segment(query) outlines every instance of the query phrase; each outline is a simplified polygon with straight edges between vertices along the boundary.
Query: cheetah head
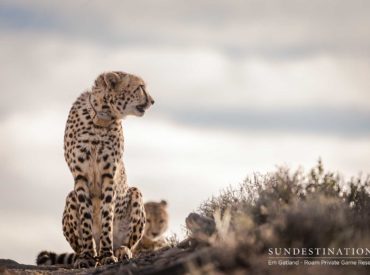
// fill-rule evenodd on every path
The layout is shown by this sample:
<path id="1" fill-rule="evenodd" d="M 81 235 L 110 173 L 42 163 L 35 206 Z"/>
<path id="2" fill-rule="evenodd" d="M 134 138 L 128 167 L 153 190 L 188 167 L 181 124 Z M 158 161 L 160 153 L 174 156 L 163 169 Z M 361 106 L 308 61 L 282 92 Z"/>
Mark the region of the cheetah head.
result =
<path id="1" fill-rule="evenodd" d="M 95 89 L 103 92 L 103 104 L 109 105 L 111 114 L 117 118 L 123 118 L 129 115 L 142 116 L 149 107 L 155 103 L 151 96 L 147 93 L 144 81 L 140 77 L 123 72 L 115 71 L 113 72 L 107 72 L 100 75 L 95 81 Z"/>
<path id="2" fill-rule="evenodd" d="M 146 222 L 144 230 L 144 235 L 150 239 L 155 240 L 162 236 L 165 231 L 167 230 L 168 226 L 168 221 L 167 202 L 163 200 L 159 202 L 149 202 L 145 203 Z"/>

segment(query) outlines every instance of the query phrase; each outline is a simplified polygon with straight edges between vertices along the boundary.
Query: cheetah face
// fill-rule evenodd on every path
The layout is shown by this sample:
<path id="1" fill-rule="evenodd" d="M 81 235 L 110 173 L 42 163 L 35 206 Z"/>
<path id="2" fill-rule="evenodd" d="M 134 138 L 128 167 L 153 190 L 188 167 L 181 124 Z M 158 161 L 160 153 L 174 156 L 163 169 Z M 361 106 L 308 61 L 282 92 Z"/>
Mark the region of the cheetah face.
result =
<path id="1" fill-rule="evenodd" d="M 168 223 L 167 202 L 163 200 L 159 203 L 155 202 L 149 202 L 145 203 L 146 222 L 144 230 L 144 235 L 148 238 L 152 240 L 159 239 L 168 228 Z"/>
<path id="2" fill-rule="evenodd" d="M 154 104 L 154 100 L 152 98 L 146 91 L 146 87 L 144 81 L 140 77 L 122 72 L 107 72 L 99 76 L 95 83 L 95 87 L 102 87 L 106 92 L 106 96 L 109 98 L 105 101 L 110 105 L 111 112 L 118 118 L 123 118 L 129 115 L 142 116 L 149 107 Z"/>

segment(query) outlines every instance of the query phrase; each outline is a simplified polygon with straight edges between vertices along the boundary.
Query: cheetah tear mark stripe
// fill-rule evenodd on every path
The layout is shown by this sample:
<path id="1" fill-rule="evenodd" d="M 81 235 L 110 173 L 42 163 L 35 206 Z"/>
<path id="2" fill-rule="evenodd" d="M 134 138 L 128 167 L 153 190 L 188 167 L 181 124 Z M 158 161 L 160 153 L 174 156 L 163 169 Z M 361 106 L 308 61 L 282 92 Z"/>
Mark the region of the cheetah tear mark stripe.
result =
<path id="1" fill-rule="evenodd" d="M 145 98 L 145 103 L 138 106 L 142 107 L 146 107 L 148 105 L 149 101 L 147 93 L 143 87 L 142 86 L 138 87 L 143 91 Z"/>
<path id="2" fill-rule="evenodd" d="M 148 96 L 144 88 L 142 86 L 141 88 L 145 96 L 145 107 L 149 102 Z"/>
<path id="3" fill-rule="evenodd" d="M 38 254 L 36 261 L 36 264 L 39 265 L 71 265 L 75 262 L 76 254 L 74 253 L 67 253 L 57 254 L 53 252 L 45 251 L 43 251 Z"/>

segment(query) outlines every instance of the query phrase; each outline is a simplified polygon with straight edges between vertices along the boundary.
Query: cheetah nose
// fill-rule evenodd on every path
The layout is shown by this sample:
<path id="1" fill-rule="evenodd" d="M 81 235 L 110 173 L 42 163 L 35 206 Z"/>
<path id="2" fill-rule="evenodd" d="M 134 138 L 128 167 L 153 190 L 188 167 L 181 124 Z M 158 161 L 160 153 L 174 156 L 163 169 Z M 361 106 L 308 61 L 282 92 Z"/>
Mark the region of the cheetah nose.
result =
<path id="1" fill-rule="evenodd" d="M 152 106 L 155 102 L 152 98 L 151 101 Z"/>
<path id="2" fill-rule="evenodd" d="M 153 237 L 155 237 L 159 235 L 159 233 L 157 232 L 152 232 Z"/>

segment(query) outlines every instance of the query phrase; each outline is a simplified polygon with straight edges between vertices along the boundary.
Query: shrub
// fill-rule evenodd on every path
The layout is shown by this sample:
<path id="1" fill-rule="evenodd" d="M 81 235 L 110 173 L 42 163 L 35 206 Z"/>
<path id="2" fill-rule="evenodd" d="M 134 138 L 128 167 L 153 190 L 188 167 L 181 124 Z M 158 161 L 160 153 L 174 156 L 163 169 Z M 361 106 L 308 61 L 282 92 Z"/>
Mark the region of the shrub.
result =
<path id="1" fill-rule="evenodd" d="M 248 177 L 236 188 L 230 187 L 201 204 L 198 210 L 199 214 L 215 219 L 217 230 L 210 243 L 219 255 L 219 267 L 231 264 L 235 268 L 246 268 L 256 272 L 262 270 L 268 274 L 277 273 L 275 268 L 267 265 L 268 248 L 287 248 L 291 247 L 302 248 L 321 248 L 370 247 L 370 182 L 369 177 L 355 177 L 345 181 L 338 173 L 326 172 L 320 159 L 317 165 L 307 173 L 300 169 L 292 172 L 287 168 L 278 168 L 276 172 L 265 175 L 256 174 L 252 177 Z M 301 272 L 308 272 L 312 267 L 299 267 Z M 357 269 L 351 272 L 363 272 Z M 320 267 L 325 270 L 329 267 Z"/>

